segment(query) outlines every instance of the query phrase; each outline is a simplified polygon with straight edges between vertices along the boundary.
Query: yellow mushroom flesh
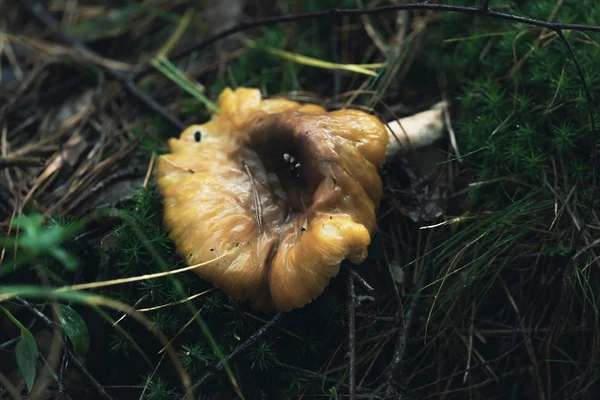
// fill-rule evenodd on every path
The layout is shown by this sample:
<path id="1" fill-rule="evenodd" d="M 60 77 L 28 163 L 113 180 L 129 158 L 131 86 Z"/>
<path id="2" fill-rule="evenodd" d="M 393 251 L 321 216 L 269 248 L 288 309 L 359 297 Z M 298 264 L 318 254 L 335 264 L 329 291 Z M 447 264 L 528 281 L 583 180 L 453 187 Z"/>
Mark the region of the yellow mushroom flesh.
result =
<path id="1" fill-rule="evenodd" d="M 227 89 L 220 95 L 220 113 L 206 124 L 190 126 L 178 138 L 169 140 L 170 153 L 159 157 L 156 170 L 157 183 L 164 202 L 164 224 L 179 253 L 189 265 L 208 263 L 193 270 L 197 275 L 220 288 L 231 297 L 240 301 L 249 300 L 254 309 L 287 311 L 304 306 L 322 293 L 344 259 L 360 265 L 367 256 L 367 248 L 376 229 L 376 210 L 384 189 L 377 168 L 385 162 L 388 135 L 384 126 L 376 117 L 357 110 L 343 110 L 328 112 L 319 106 L 280 99 L 262 99 L 259 90 L 243 88 L 234 91 Z"/>

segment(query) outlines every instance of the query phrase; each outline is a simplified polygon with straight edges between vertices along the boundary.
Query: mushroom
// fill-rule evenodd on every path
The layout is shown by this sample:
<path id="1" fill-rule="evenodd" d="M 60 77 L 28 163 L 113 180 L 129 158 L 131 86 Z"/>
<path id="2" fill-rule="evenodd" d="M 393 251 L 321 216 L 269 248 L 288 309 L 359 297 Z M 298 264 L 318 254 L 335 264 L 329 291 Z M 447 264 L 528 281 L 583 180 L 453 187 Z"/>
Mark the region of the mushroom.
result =
<path id="1" fill-rule="evenodd" d="M 367 248 L 376 229 L 376 211 L 383 193 L 383 187 L 378 168 L 396 156 L 428 146 L 442 137 L 447 102 L 438 103 L 431 109 L 384 125 L 378 118 L 358 110 L 341 110 L 328 112 L 320 106 L 281 99 L 263 99 L 258 89 L 240 88 L 233 91 L 227 88 L 220 94 L 220 112 L 207 123 L 188 127 L 180 136 L 169 140 L 170 153 L 159 157 L 156 169 L 157 184 L 163 198 L 165 226 L 179 253 L 190 266 L 199 265 L 192 271 L 238 301 L 249 300 L 254 309 L 265 311 L 287 311 L 304 306 L 322 293 L 345 258 L 358 265 L 367 258 Z"/>
<path id="2" fill-rule="evenodd" d="M 385 161 L 389 138 L 384 124 L 376 117 L 357 110 L 328 111 L 314 104 L 303 104 L 283 99 L 263 99 L 258 89 L 239 88 L 234 91 L 226 89 L 220 94 L 220 112 L 207 123 L 188 127 L 180 136 L 169 140 L 170 153 L 159 157 L 156 169 L 157 184 L 163 198 L 164 224 L 180 255 L 190 265 L 203 264 L 192 271 L 238 301 L 249 301 L 256 311 L 287 311 L 304 306 L 322 293 L 332 277 L 336 276 L 344 258 L 358 265 L 366 259 L 368 246 L 376 229 L 376 213 L 383 191 L 378 169 Z"/>

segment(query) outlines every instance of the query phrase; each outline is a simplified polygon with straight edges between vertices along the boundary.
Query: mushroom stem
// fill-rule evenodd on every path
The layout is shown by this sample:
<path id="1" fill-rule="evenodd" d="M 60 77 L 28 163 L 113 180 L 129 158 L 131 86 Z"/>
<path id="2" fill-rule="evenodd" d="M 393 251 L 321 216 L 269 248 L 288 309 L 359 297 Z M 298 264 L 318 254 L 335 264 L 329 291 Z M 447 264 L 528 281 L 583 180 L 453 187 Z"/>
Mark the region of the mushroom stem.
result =
<path id="1" fill-rule="evenodd" d="M 428 110 L 415 114 L 411 116 L 388 122 L 386 125 L 386 129 L 389 135 L 389 143 L 387 147 L 387 161 L 391 160 L 400 155 L 405 154 L 412 150 L 421 148 L 430 145 L 436 141 L 443 137 L 444 130 L 445 126 L 444 121 L 444 115 L 449 104 L 445 101 L 440 101 Z"/>

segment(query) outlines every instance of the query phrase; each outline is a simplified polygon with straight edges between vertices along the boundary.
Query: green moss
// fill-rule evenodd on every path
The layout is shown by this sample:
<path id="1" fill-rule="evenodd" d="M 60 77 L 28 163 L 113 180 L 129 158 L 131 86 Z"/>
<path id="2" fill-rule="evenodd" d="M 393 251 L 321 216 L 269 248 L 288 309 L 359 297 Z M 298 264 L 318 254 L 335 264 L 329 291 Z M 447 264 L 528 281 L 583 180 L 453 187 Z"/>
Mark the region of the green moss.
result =
<path id="1" fill-rule="evenodd" d="M 548 39 L 543 46 L 533 46 L 541 30 L 508 22 L 454 15 L 450 18 L 443 18 L 436 30 L 438 42 L 444 44 L 431 55 L 450 76 L 452 85 L 458 92 L 456 97 L 461 133 L 462 150 L 467 153 L 476 151 L 469 160 L 480 166 L 480 172 L 486 179 L 508 175 L 521 178 L 528 182 L 539 184 L 544 168 L 549 168 L 552 159 L 579 160 L 590 140 L 589 117 L 582 85 L 564 44 L 556 37 Z M 598 48 L 592 43 L 583 43 L 584 35 L 577 32 L 566 32 L 567 37 L 575 49 L 591 92 L 597 92 L 599 74 L 593 60 L 598 56 Z M 521 8 L 515 7 L 508 12 L 546 20 L 556 5 L 554 1 L 526 2 Z M 564 3 L 557 15 L 557 21 L 585 21 L 589 16 L 585 5 Z M 592 166 L 588 164 L 587 171 L 581 171 L 582 165 L 570 162 L 562 165 L 567 176 L 585 177 L 590 175 Z M 533 51 L 513 75 L 515 61 L 523 59 L 529 51 Z M 487 37 L 489 31 L 502 33 L 497 36 Z M 483 61 L 479 61 L 484 47 L 486 51 Z M 461 37 L 460 41 L 447 40 Z M 466 5 L 470 2 L 455 2 Z"/>
<path id="2" fill-rule="evenodd" d="M 429 303 L 431 314 L 429 321 L 432 336 L 457 334 L 471 317 L 465 312 L 474 308 L 473 317 L 482 322 L 495 313 L 495 320 L 509 327 L 522 321 L 539 321 L 537 313 L 552 306 L 552 317 L 539 323 L 561 331 L 571 326 L 570 318 L 586 320 L 596 327 L 597 312 L 589 300 L 597 295 L 598 273 L 581 274 L 581 263 L 591 263 L 594 257 L 590 253 L 583 255 L 577 264 L 570 259 L 583 244 L 574 242 L 580 224 L 589 223 L 589 211 L 600 206 L 598 196 L 591 202 L 591 178 L 595 167 L 591 162 L 591 135 L 589 111 L 581 81 L 565 44 L 550 32 L 536 45 L 541 29 L 505 21 L 455 14 L 445 14 L 435 28 L 436 47 L 428 54 L 431 62 L 441 66 L 448 78 L 456 113 L 453 123 L 459 139 L 459 146 L 474 181 L 483 183 L 470 190 L 468 195 L 454 212 L 476 217 L 441 238 L 434 259 L 436 300 Z M 598 75 L 598 34 L 564 31 L 573 48 L 593 98 L 600 97 Z M 563 2 L 554 21 L 600 24 L 599 9 L 594 1 Z M 550 1 L 523 2 L 500 11 L 547 20 L 558 3 Z M 576 368 L 566 361 L 561 370 L 549 369 L 550 373 L 542 378 L 565 384 Z M 556 359 L 585 362 L 585 357 L 578 346 L 568 346 L 563 354 L 550 352 Z M 505 302 L 509 295 L 519 311 L 517 322 Z M 566 386 L 556 390 L 575 395 Z M 456 1 L 452 4 L 473 5 L 467 1 Z M 584 335 L 575 335 L 580 343 L 585 342 Z M 555 338 L 544 336 L 544 340 L 554 343 Z M 536 358 L 549 356 L 536 352 Z"/>

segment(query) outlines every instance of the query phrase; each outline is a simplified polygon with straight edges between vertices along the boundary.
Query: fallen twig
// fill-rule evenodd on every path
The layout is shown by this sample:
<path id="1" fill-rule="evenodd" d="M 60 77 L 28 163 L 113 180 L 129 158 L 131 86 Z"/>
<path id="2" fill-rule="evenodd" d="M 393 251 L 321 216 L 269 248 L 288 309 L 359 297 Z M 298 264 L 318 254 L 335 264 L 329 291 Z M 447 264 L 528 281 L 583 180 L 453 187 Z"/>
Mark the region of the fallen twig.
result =
<path id="1" fill-rule="evenodd" d="M 356 372 L 356 357 L 355 338 L 356 334 L 355 323 L 355 296 L 354 277 L 352 273 L 347 273 L 347 302 L 348 324 L 348 347 L 349 365 L 348 369 L 349 377 L 349 400 L 355 400 Z"/>
<path id="2" fill-rule="evenodd" d="M 225 357 L 225 362 L 229 363 L 234 358 L 245 351 L 261 337 L 271 328 L 280 322 L 283 316 L 283 313 L 278 313 L 263 325 L 263 326 L 247 339 L 233 350 L 229 355 Z M 192 392 L 194 392 L 198 389 L 205 383 L 215 376 L 215 373 L 223 369 L 224 365 L 224 361 L 219 361 L 212 369 L 213 370 L 206 373 L 197 381 L 191 387 Z"/>
<path id="3" fill-rule="evenodd" d="M 125 89 L 143 105 L 151 111 L 161 116 L 175 128 L 181 130 L 185 129 L 185 124 L 157 102 L 147 93 L 138 87 L 134 80 L 134 76 L 103 65 L 103 69 L 114 78 L 121 82 Z M 96 58 L 99 56 L 83 44 L 71 38 L 61 29 L 60 24 L 52 15 L 48 13 L 41 2 L 32 0 L 22 0 L 22 4 L 43 24 L 49 29 L 55 32 L 63 41 L 89 58 Z"/>
<path id="4" fill-rule="evenodd" d="M 278 367 L 289 369 L 294 371 L 307 377 L 313 378 L 328 382 L 335 384 L 339 384 L 339 380 L 333 378 L 321 373 L 316 372 L 295 366 L 288 364 L 275 360 L 274 364 Z M 369 389 L 358 386 L 356 386 L 355 391 L 363 393 L 372 393 Z M 344 384 L 340 384 L 340 387 L 347 388 L 349 389 L 349 385 Z M 357 394 L 355 398 L 364 398 L 364 395 Z M 374 395 L 372 396 L 367 396 L 370 398 L 382 398 L 379 396 Z"/>
<path id="5" fill-rule="evenodd" d="M 416 294 L 411 301 L 405 315 L 400 317 L 401 323 L 395 348 L 394 355 L 390 364 L 389 369 L 385 394 L 386 398 L 405 391 L 404 373 L 403 370 L 405 365 L 404 360 L 406 349 L 407 336 L 411 327 L 414 316 L 421 299 L 419 292 L 425 287 L 428 276 L 428 268 L 425 268 L 422 272 L 414 292 Z"/>

